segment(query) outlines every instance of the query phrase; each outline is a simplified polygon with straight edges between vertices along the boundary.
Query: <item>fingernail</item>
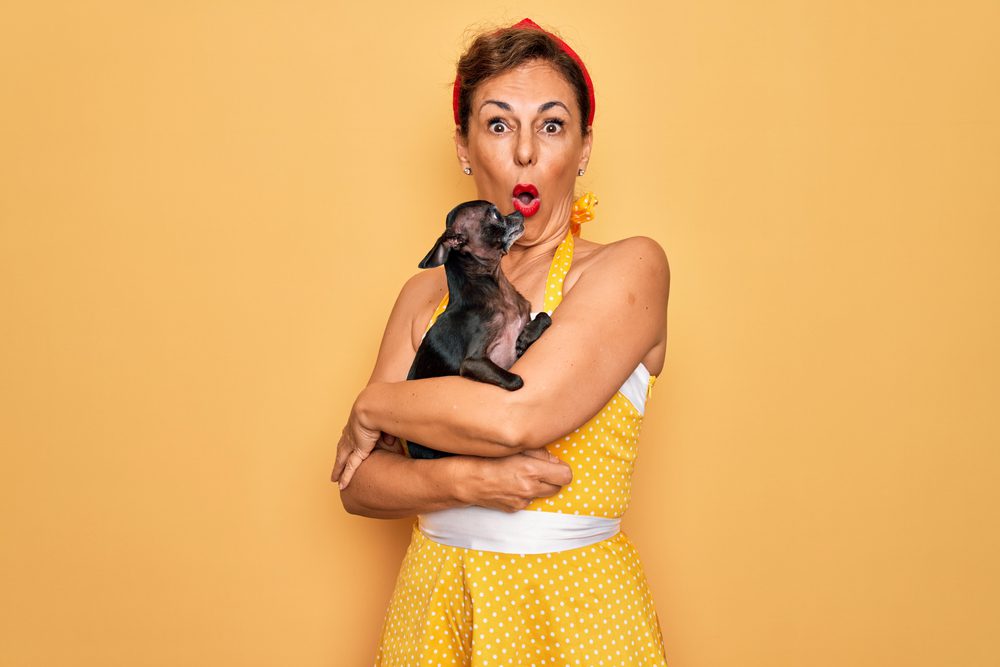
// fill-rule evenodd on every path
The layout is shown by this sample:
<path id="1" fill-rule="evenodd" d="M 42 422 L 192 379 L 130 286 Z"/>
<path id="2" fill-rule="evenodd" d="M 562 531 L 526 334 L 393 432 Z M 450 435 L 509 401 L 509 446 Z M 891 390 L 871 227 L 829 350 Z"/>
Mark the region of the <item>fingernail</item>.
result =
<path id="1" fill-rule="evenodd" d="M 345 484 L 341 481 L 339 482 L 338 483 L 339 489 L 342 490 L 345 488 Z"/>

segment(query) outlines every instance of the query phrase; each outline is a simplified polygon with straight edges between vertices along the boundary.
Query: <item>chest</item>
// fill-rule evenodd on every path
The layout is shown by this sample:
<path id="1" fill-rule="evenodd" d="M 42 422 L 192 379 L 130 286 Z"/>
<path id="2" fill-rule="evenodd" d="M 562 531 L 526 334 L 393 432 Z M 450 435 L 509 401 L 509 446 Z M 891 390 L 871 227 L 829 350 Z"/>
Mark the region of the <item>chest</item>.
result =
<path id="1" fill-rule="evenodd" d="M 485 353 L 492 361 L 502 368 L 509 369 L 517 358 L 517 342 L 521 332 L 530 319 L 530 304 L 513 285 L 501 276 L 498 284 L 492 311 L 486 324 L 487 338 Z"/>
<path id="2" fill-rule="evenodd" d="M 522 330 L 530 318 L 526 305 L 523 311 L 518 312 L 511 317 L 497 317 L 490 327 L 495 331 L 493 339 L 488 345 L 486 351 L 487 356 L 501 368 L 508 369 L 513 365 L 517 358 L 517 342 Z"/>

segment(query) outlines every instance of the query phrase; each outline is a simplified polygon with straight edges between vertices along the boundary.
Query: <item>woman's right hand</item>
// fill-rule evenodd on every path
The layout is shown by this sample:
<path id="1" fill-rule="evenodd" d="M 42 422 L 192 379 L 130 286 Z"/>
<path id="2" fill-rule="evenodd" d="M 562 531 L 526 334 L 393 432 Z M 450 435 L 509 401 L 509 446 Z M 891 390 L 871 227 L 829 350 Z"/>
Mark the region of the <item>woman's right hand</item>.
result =
<path id="1" fill-rule="evenodd" d="M 531 450 L 504 457 L 492 458 L 465 456 L 456 458 L 461 460 L 456 485 L 460 499 L 467 504 L 480 506 L 507 512 L 512 512 L 525 509 L 532 500 L 541 497 L 549 497 L 559 492 L 562 487 L 572 481 L 572 472 L 569 466 L 543 448 Z"/>

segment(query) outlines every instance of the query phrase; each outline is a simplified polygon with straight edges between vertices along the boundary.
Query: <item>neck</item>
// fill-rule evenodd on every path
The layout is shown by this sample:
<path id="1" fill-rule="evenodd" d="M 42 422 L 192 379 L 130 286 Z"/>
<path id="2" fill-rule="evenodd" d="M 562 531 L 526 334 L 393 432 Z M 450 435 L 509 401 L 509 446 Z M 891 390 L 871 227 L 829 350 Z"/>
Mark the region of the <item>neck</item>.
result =
<path id="1" fill-rule="evenodd" d="M 513 245 L 508 253 L 501 261 L 502 271 L 515 275 L 523 268 L 545 259 L 550 261 L 569 231 L 568 225 L 559 228 L 556 232 L 523 244 L 520 240 Z"/>
<path id="2" fill-rule="evenodd" d="M 467 257 L 461 253 L 453 252 L 445 264 L 445 270 L 450 298 L 451 302 L 462 303 L 465 299 L 466 292 L 478 293 L 494 291 L 500 285 L 508 282 L 501 270 L 499 264 L 490 267 Z"/>

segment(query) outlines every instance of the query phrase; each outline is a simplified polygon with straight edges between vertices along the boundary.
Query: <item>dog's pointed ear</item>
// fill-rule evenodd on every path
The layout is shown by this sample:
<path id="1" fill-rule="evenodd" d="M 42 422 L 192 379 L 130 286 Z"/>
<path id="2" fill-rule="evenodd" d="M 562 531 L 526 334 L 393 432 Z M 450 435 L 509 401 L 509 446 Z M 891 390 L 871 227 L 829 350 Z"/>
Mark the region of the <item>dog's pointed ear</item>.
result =
<path id="1" fill-rule="evenodd" d="M 463 234 L 450 231 L 446 231 L 438 240 L 422 261 L 418 265 L 419 268 L 431 268 L 443 265 L 447 261 L 450 251 L 463 245 L 466 241 Z"/>
<path id="2" fill-rule="evenodd" d="M 422 269 L 431 268 L 443 265 L 447 259 L 453 244 L 450 244 L 446 234 L 443 234 L 435 243 L 432 248 L 417 266 Z"/>

